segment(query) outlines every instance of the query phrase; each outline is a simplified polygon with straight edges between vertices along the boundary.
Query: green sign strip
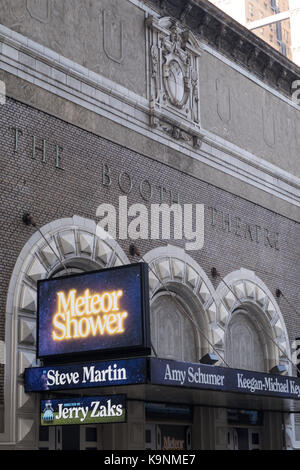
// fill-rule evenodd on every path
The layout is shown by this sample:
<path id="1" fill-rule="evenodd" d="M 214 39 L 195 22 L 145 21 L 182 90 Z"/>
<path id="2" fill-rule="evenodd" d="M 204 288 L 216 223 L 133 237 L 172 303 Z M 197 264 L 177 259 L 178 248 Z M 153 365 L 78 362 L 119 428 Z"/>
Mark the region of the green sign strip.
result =
<path id="1" fill-rule="evenodd" d="M 125 423 L 127 414 L 126 403 L 126 395 L 112 395 L 110 396 L 84 397 L 78 398 L 56 399 L 41 400 L 41 426 L 47 426 L 76 425 L 114 423 Z"/>

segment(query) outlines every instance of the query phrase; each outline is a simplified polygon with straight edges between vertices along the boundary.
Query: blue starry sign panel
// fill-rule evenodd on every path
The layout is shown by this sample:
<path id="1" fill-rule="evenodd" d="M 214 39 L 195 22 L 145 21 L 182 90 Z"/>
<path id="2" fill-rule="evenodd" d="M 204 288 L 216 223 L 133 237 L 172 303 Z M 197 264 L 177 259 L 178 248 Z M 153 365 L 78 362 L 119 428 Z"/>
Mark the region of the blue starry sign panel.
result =
<path id="1" fill-rule="evenodd" d="M 296 377 L 283 376 L 272 374 L 207 365 L 196 363 L 189 363 L 180 361 L 151 358 L 150 363 L 151 377 L 150 379 L 152 384 L 165 385 L 186 388 L 203 389 L 230 392 L 236 392 L 257 395 L 261 395 L 286 398 L 291 399 L 300 399 L 300 379 Z"/>
<path id="2" fill-rule="evenodd" d="M 25 369 L 25 392 L 46 392 L 82 389 L 86 388 L 145 384 L 162 385 L 203 390 L 244 393 L 250 395 L 261 395 L 300 400 L 300 378 L 243 370 L 186 362 L 156 358 L 136 357 L 134 358 L 72 364 L 63 364 L 29 368 Z"/>
<path id="3" fill-rule="evenodd" d="M 149 351 L 150 346 L 149 329 L 149 306 L 148 267 L 146 263 L 135 264 L 85 273 L 66 276 L 38 282 L 38 292 L 37 353 L 38 357 L 49 361 L 61 357 L 78 358 L 79 355 L 98 352 L 107 357 L 114 357 L 122 352 L 139 351 Z"/>
<path id="4" fill-rule="evenodd" d="M 74 425 L 81 425 L 101 423 L 122 423 L 126 421 L 126 395 L 111 395 L 109 396 L 104 396 L 72 398 L 56 399 L 41 400 L 41 426 Z"/>
<path id="5" fill-rule="evenodd" d="M 25 369 L 25 393 L 36 392 L 48 392 L 62 390 L 71 390 L 98 387 L 102 387 L 124 385 L 145 384 L 147 380 L 147 358 L 133 358 L 129 359 L 125 359 L 74 364 L 50 366 L 46 367 L 38 367 Z"/>

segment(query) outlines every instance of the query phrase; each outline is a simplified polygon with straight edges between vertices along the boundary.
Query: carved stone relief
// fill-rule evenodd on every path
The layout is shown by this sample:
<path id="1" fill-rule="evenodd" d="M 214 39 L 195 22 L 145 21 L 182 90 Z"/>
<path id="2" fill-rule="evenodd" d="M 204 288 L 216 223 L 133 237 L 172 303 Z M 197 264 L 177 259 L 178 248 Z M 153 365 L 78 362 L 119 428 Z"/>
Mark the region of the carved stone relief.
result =
<path id="1" fill-rule="evenodd" d="M 262 109 L 263 132 L 264 141 L 268 146 L 273 147 L 275 144 L 275 131 L 274 116 L 264 109 Z"/>
<path id="2" fill-rule="evenodd" d="M 80 62 L 83 66 L 88 67 L 90 66 L 90 57 L 92 53 L 95 58 L 97 51 L 97 47 L 94 43 L 97 36 L 94 36 L 94 41 L 91 43 L 89 34 L 87 34 L 87 26 L 88 24 L 91 31 L 94 27 L 93 25 L 92 10 L 91 5 L 87 2 L 76 0 L 74 7 L 71 3 L 66 6 L 68 14 L 74 21 L 74 27 L 76 28 L 77 34 L 75 35 L 67 33 L 68 35 L 67 39 L 68 41 L 68 49 L 74 49 L 74 51 L 80 51 Z M 78 59 L 75 55 L 71 57 L 76 61 L 78 61 Z"/>
<path id="3" fill-rule="evenodd" d="M 22 92 L 26 99 L 30 104 L 34 104 L 36 101 L 36 95 L 34 86 L 29 83 L 22 81 L 21 87 L 20 87 L 22 90 Z"/>
<path id="4" fill-rule="evenodd" d="M 201 137 L 200 130 L 199 75 L 199 67 L 198 60 L 200 56 L 200 52 L 197 42 L 191 32 L 183 29 L 176 20 L 167 17 L 158 20 L 150 16 L 146 21 L 148 28 L 148 34 L 150 81 L 150 100 L 151 114 L 150 125 L 166 133 L 175 139 L 185 142 L 194 147 L 198 148 L 200 141 L 195 137 Z"/>
<path id="5" fill-rule="evenodd" d="M 31 17 L 42 23 L 48 23 L 50 20 L 51 16 L 52 4 L 52 0 L 26 0 L 26 7 Z"/>
<path id="6" fill-rule="evenodd" d="M 104 51 L 108 58 L 118 63 L 122 63 L 124 56 L 124 24 L 123 20 L 112 11 L 103 10 L 102 14 L 103 30 L 103 45 Z"/>
<path id="7" fill-rule="evenodd" d="M 224 82 L 224 79 L 218 79 L 220 78 L 216 79 L 216 84 L 217 106 L 217 111 L 219 116 L 222 121 L 227 123 L 230 121 L 231 117 L 231 108 L 230 93 L 230 89 L 228 85 Z"/>
<path id="8" fill-rule="evenodd" d="M 262 113 L 263 133 L 263 137 L 265 142 L 268 146 L 273 147 L 275 144 L 275 123 L 274 112 L 271 105 L 270 100 L 266 99 L 265 98 L 265 102 L 262 107 Z"/>
<path id="9" fill-rule="evenodd" d="M 25 18 L 26 14 L 26 9 L 25 0 L 16 0 L 13 5 L 11 1 L 12 0 L 4 0 L 1 2 L 1 6 L 2 12 L 0 12 L 0 20 L 4 25 L 4 17 L 2 19 L 2 13 L 4 16 L 7 11 L 10 19 L 9 26 L 9 27 L 14 28 L 16 28 L 22 24 Z"/>

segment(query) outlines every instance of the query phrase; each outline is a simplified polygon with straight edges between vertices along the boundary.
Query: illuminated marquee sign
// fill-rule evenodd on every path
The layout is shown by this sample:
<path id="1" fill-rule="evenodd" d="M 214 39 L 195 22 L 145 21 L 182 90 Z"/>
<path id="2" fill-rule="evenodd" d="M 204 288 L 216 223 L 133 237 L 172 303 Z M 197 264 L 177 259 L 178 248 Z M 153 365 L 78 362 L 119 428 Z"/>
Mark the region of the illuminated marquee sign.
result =
<path id="1" fill-rule="evenodd" d="M 76 424 L 115 423 L 121 423 L 126 421 L 126 395 L 112 395 L 110 396 L 87 397 L 79 398 L 55 399 L 41 400 L 41 425 L 44 426 L 71 425 Z"/>
<path id="2" fill-rule="evenodd" d="M 149 318 L 148 275 L 147 266 L 144 262 L 135 264 L 86 273 L 67 276 L 38 282 L 38 358 L 50 359 L 55 356 L 78 355 L 84 353 L 99 352 L 108 354 L 112 353 L 117 354 L 123 351 L 147 351 L 149 347 Z"/>

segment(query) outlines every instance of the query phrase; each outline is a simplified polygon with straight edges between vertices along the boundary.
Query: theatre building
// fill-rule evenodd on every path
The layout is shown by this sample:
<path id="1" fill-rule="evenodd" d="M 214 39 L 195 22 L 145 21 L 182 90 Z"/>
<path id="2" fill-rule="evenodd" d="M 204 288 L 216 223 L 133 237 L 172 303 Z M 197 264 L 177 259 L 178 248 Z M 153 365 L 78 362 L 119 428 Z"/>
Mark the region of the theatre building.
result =
<path id="1" fill-rule="evenodd" d="M 0 449 L 97 449 L 101 450 L 170 449 L 300 449 L 300 380 L 297 376 L 297 339 L 300 335 L 300 195 L 299 150 L 300 142 L 299 67 L 206 0 L 140 0 L 0 0 L 0 175 L 1 218 L 0 335 Z M 101 223 L 105 215 L 116 236 L 104 237 Z M 178 210 L 158 214 L 154 211 L 175 205 Z"/>

